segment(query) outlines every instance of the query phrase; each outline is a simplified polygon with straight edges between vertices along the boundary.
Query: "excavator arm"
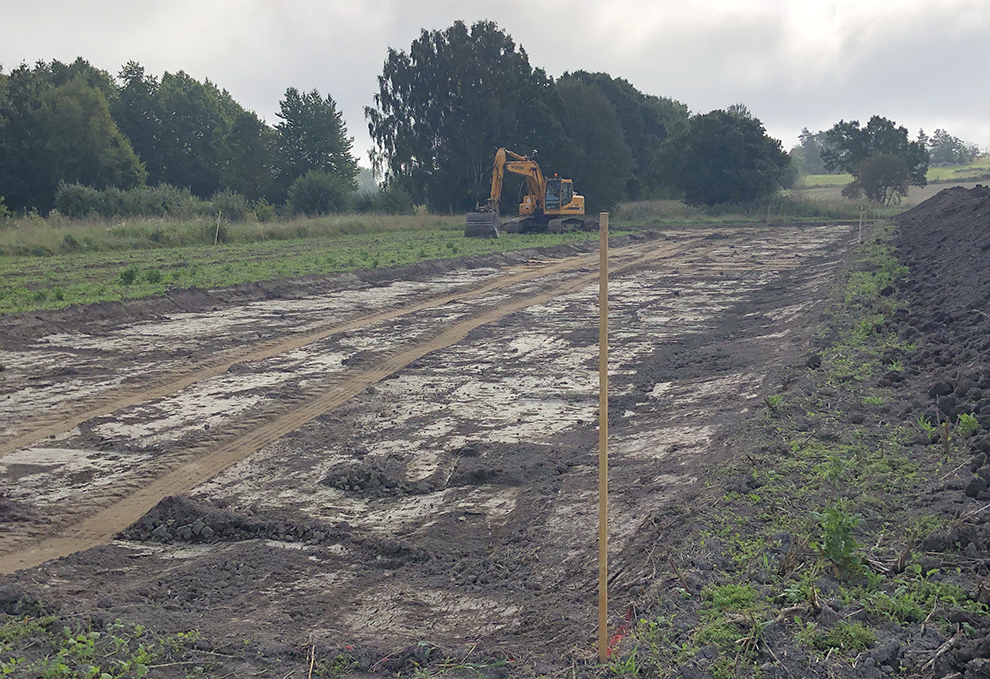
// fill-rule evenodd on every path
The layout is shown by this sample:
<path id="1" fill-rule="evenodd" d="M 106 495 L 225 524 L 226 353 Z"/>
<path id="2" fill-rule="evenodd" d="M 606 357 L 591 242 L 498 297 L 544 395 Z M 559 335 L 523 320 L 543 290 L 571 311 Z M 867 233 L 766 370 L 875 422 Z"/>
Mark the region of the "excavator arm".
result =
<path id="1" fill-rule="evenodd" d="M 529 195 L 533 197 L 536 207 L 542 209 L 545 189 L 545 180 L 539 165 L 528 156 L 522 156 L 500 147 L 495 156 L 490 196 L 486 207 L 497 215 L 506 172 L 520 175 L 526 178 Z"/>

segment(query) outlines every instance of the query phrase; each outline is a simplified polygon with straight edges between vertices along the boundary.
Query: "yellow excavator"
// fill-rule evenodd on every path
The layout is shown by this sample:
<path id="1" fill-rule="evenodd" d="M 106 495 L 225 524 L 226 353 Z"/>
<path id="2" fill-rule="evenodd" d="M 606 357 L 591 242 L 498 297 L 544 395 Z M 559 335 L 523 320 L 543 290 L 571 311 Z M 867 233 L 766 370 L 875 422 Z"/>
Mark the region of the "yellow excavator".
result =
<path id="1" fill-rule="evenodd" d="M 488 238 L 498 238 L 500 233 L 538 233 L 542 232 L 559 233 L 578 230 L 594 230 L 598 224 L 592 224 L 585 219 L 585 206 L 584 197 L 575 193 L 572 180 L 557 177 L 545 178 L 539 165 L 535 159 L 536 152 L 528 156 L 523 156 L 500 147 L 495 156 L 490 196 L 486 203 L 478 207 L 476 211 L 467 214 L 465 232 L 465 237 Z M 502 222 L 499 212 L 499 205 L 506 172 L 521 175 L 526 178 L 526 192 L 519 206 L 519 217 Z"/>

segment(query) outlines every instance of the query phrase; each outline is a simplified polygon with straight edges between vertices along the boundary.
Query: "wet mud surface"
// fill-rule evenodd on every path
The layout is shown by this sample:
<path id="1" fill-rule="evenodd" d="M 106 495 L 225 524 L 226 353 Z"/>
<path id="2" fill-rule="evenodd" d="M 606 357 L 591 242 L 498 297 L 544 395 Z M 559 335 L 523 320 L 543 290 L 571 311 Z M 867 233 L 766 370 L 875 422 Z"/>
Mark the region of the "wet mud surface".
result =
<path id="1" fill-rule="evenodd" d="M 8 572 L 0 582 L 64 614 L 130 620 L 166 632 L 200 629 L 205 649 L 225 653 L 250 641 L 254 659 L 229 660 L 229 669 L 304 673 L 310 650 L 330 657 L 344 648 L 374 673 L 408 671 L 424 647 L 463 657 L 507 660 L 526 674 L 556 673 L 593 657 L 597 599 L 597 256 L 530 253 L 365 281 L 267 291 L 265 299 L 243 299 L 232 293 L 208 293 L 180 311 L 157 308 L 89 312 L 77 309 L 5 325 L 0 377 L 0 484 L 0 560 Z M 688 229 L 621 243 L 611 284 L 610 511 L 613 607 L 617 621 L 642 600 L 664 566 L 654 547 L 674 519 L 683 523 L 707 493 L 705 479 L 743 453 L 737 436 L 761 411 L 768 384 L 786 367 L 801 364 L 854 236 L 850 225 Z M 156 498 L 140 517 L 117 527 L 113 541 L 30 567 L 32 549 L 113 508 L 166 473 L 194 469 L 218 447 L 244 441 L 279 417 L 293 425 L 260 445 L 250 444 L 180 495 Z M 216 352 L 316 331 L 308 341 L 198 374 L 189 365 L 214 360 Z M 291 416 L 350 381 L 361 387 L 335 406 L 292 421 Z M 81 412 L 90 403 L 109 403 L 106 410 L 60 431 L 45 409 Z M 144 400 L 142 384 L 158 384 L 184 369 L 192 381 Z M 960 403 L 975 404 L 984 374 L 975 368 Z M 498 287 L 500 276 L 550 265 L 557 268 Z M 455 296 L 438 304 L 424 303 L 442 292 Z M 341 331 L 316 332 L 335 323 L 351 323 Z"/>

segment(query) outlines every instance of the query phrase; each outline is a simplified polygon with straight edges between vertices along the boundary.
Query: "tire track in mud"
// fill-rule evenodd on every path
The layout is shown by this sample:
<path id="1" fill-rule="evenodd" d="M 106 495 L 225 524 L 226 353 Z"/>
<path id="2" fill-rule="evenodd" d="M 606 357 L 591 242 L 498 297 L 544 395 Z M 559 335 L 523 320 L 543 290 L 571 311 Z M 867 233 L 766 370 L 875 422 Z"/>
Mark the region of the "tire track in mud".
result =
<path id="1" fill-rule="evenodd" d="M 163 497 L 185 493 L 237 462 L 249 456 L 311 420 L 344 403 L 368 387 L 430 353 L 465 340 L 472 331 L 531 306 L 536 306 L 595 284 L 598 279 L 597 266 L 591 267 L 598 254 L 510 275 L 469 290 L 446 295 L 405 308 L 381 312 L 307 335 L 308 342 L 301 336 L 255 352 L 280 353 L 316 341 L 315 334 L 326 337 L 349 325 L 355 329 L 386 320 L 444 304 L 447 298 L 458 299 L 552 274 L 578 274 L 541 291 L 530 292 L 457 322 L 408 347 L 390 351 L 372 365 L 351 370 L 289 402 L 279 402 L 281 413 L 269 413 L 231 425 L 213 441 L 150 461 L 112 483 L 95 489 L 84 499 L 75 500 L 56 536 L 15 538 L 0 559 L 0 573 L 8 573 L 109 542 L 114 535 L 141 517 Z M 640 244 L 612 252 L 611 274 L 680 256 L 703 239 L 699 237 L 680 241 Z M 150 389 L 128 396 L 129 406 L 152 398 Z M 178 391 L 177 383 L 192 384 L 188 376 L 159 387 Z M 196 373 L 206 379 L 220 369 L 212 366 Z M 703 261 L 689 266 L 705 266 Z"/>
<path id="2" fill-rule="evenodd" d="M 223 374 L 234 364 L 259 361 L 302 348 L 335 335 L 356 330 L 442 306 L 550 275 L 566 274 L 570 270 L 578 271 L 597 265 L 598 253 L 578 255 L 547 264 L 516 269 L 495 279 L 472 285 L 462 290 L 430 297 L 412 304 L 364 315 L 286 339 L 280 339 L 226 352 L 219 358 L 196 362 L 178 375 L 173 372 L 169 376 L 122 389 L 113 389 L 76 406 L 49 414 L 28 430 L 0 444 L 0 457 L 25 448 L 44 439 L 62 434 L 93 418 L 106 416 L 118 410 L 172 395 L 190 386 Z M 693 246 L 702 236 L 694 236 L 674 243 L 662 241 L 673 250 L 666 254 L 673 256 Z M 612 250 L 612 258 L 628 257 L 644 244 L 637 244 Z"/>

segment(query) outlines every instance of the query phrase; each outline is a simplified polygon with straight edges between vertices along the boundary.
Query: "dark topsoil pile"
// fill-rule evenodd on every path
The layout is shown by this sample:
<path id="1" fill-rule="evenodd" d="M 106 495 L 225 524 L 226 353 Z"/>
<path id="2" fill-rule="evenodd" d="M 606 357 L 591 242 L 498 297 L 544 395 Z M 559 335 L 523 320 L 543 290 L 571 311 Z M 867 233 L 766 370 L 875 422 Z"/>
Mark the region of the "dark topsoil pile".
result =
<path id="1" fill-rule="evenodd" d="M 981 456 L 990 453 L 990 293 L 990 187 L 978 185 L 975 189 L 949 188 L 899 217 L 898 260 L 910 268 L 910 277 L 900 285 L 899 300 L 906 303 L 906 309 L 894 313 L 894 322 L 900 338 L 918 344 L 918 351 L 908 356 L 907 361 L 918 372 L 910 383 L 929 403 L 929 410 L 935 407 L 954 421 L 963 413 L 974 414 L 981 425 L 978 435 L 968 440 L 975 455 L 973 471 L 982 470 L 967 493 L 982 500 L 990 499 L 985 493 L 990 472 Z"/>

